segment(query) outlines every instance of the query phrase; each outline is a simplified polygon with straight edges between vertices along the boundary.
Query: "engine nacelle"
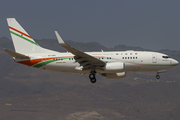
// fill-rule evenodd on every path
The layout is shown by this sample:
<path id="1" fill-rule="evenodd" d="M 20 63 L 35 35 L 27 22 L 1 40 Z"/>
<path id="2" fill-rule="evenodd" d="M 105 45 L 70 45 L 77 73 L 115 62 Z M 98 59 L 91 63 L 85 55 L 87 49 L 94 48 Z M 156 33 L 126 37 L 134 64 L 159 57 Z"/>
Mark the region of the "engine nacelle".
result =
<path id="1" fill-rule="evenodd" d="M 109 79 L 113 79 L 124 78 L 126 77 L 126 73 L 124 72 L 120 72 L 122 73 L 103 73 L 102 75 Z"/>
<path id="2" fill-rule="evenodd" d="M 110 63 L 106 63 L 106 66 L 104 68 L 105 72 L 123 72 L 124 68 L 124 63 L 120 62 L 112 62 Z"/>

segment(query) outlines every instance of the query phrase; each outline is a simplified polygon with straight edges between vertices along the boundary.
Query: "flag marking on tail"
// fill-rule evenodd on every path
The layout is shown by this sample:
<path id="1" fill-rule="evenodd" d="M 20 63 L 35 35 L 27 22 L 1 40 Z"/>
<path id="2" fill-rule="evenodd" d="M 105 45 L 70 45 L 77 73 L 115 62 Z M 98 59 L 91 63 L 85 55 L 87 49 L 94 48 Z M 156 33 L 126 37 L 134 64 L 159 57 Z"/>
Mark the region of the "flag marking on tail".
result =
<path id="1" fill-rule="evenodd" d="M 32 39 L 31 36 L 28 35 L 14 28 L 10 26 L 9 27 L 9 28 L 21 34 L 22 35 L 24 35 Z"/>
<path id="2" fill-rule="evenodd" d="M 31 38 L 32 37 L 10 26 L 9 27 L 11 29 L 10 32 L 11 33 L 19 37 L 21 37 L 23 39 L 36 45 L 39 46 L 37 43 L 29 39 L 33 39 Z M 23 37 L 23 35 L 26 36 L 26 37 Z M 18 34 L 17 33 L 20 33 L 20 35 Z M 15 31 L 15 32 L 12 32 Z M 17 33 L 14 33 L 17 32 Z M 14 30 L 12 31 L 12 30 Z M 26 38 L 27 37 L 27 38 Z"/>

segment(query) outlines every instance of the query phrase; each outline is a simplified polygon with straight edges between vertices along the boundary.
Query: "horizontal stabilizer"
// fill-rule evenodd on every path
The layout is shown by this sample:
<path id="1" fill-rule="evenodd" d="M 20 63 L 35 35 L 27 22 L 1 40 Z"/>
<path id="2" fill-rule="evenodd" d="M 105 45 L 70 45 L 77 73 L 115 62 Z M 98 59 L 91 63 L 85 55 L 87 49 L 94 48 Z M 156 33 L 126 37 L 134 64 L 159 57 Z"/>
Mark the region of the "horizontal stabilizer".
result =
<path id="1" fill-rule="evenodd" d="M 30 57 L 16 52 L 13 52 L 13 51 L 6 49 L 3 50 L 5 51 L 12 56 L 16 58 L 25 59 L 29 58 Z"/>

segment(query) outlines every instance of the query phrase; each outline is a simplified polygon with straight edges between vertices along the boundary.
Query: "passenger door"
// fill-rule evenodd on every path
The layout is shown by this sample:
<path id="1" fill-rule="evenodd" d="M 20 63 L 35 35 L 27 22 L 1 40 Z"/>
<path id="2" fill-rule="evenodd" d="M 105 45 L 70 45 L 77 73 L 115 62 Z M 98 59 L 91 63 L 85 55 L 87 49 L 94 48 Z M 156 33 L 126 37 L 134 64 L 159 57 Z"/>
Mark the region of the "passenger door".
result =
<path id="1" fill-rule="evenodd" d="M 152 56 L 152 63 L 156 63 L 157 61 L 157 56 L 158 55 L 154 54 Z"/>

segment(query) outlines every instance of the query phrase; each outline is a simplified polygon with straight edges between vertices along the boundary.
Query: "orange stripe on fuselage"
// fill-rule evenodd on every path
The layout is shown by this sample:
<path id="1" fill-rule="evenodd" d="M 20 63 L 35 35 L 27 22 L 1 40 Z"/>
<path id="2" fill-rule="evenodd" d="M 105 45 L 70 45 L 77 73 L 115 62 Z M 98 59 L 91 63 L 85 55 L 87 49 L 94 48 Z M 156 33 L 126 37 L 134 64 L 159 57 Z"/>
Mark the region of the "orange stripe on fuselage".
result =
<path id="1" fill-rule="evenodd" d="M 65 58 L 74 57 L 72 56 L 67 56 L 65 57 L 57 57 L 45 58 L 35 59 L 23 61 L 19 61 L 16 63 L 24 64 L 25 65 L 32 66 L 43 61 L 44 59 L 44 61 L 47 60 L 56 59 L 61 58 Z"/>
<path id="2" fill-rule="evenodd" d="M 22 35 L 23 35 L 32 39 L 31 36 L 28 35 L 14 28 L 9 26 L 9 28 L 21 34 Z"/>
<path id="3" fill-rule="evenodd" d="M 18 63 L 30 66 L 32 66 L 40 62 L 42 62 L 43 59 L 34 59 L 32 60 L 20 61 Z"/>

